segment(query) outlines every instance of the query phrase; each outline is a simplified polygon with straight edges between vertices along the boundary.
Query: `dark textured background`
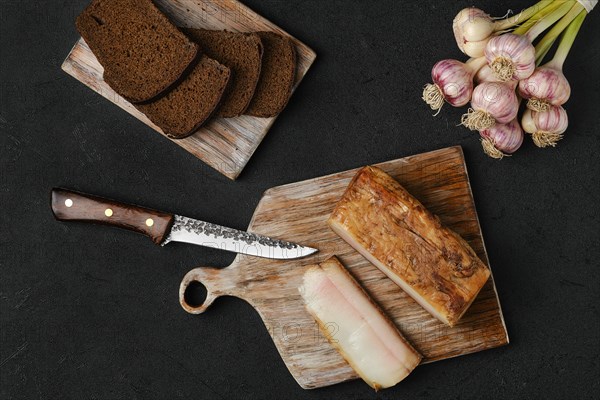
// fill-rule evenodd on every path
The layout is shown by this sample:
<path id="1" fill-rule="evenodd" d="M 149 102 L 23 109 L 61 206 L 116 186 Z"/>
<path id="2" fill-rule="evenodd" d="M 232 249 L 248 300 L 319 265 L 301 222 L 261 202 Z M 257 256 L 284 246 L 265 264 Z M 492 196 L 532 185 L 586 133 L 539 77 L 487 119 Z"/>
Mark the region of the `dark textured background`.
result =
<path id="1" fill-rule="evenodd" d="M 456 12 L 474 1 L 320 1 L 246 0 L 247 5 L 310 45 L 319 54 L 316 62 L 237 182 L 231 182 L 61 71 L 59 66 L 78 37 L 73 22 L 88 0 L 37 1 L 0 0 L 0 70 L 1 74 L 0 143 L 0 312 L 0 399 L 43 399 L 310 398 L 597 398 L 599 391 L 599 165 L 600 52 L 598 46 L 600 9 L 587 19 L 565 68 L 574 92 L 566 107 L 572 124 L 557 149 L 538 150 L 529 139 L 514 157 L 498 162 L 485 157 L 475 136 L 457 125 L 461 111 L 446 107 L 436 119 L 420 99 L 421 86 L 428 81 L 430 68 L 439 58 L 460 58 L 451 31 L 451 21 Z M 356 381 L 314 391 L 303 391 L 288 373 L 258 315 L 243 300 L 221 299 L 205 316 L 189 316 L 178 306 L 177 293 L 181 276 L 197 265 L 226 266 L 234 255 L 188 245 L 154 246 L 149 240 L 126 231 L 54 221 L 48 205 L 50 187 L 62 185 L 244 229 L 263 191 L 270 187 L 456 144 L 463 145 L 477 206 L 511 340 L 510 346 L 420 367 L 398 387 L 375 394 L 364 382 Z M 494 15 L 503 15 L 507 8 L 521 9 L 533 0 L 477 0 L 477 5 Z"/>

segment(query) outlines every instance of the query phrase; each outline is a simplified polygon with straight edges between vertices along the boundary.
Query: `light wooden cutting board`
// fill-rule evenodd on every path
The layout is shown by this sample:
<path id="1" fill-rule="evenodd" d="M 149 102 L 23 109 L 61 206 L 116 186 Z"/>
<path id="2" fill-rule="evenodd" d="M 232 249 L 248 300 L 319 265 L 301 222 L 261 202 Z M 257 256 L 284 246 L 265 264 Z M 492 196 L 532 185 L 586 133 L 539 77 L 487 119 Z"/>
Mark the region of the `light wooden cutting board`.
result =
<path id="1" fill-rule="evenodd" d="M 236 179 L 274 122 L 277 117 L 263 118 L 247 116 L 233 118 L 214 118 L 194 134 L 184 139 L 171 140 L 221 173 L 231 179 Z M 297 54 L 296 78 L 293 89 L 294 91 L 316 58 L 315 52 L 298 40 L 236 0 L 154 0 L 155 4 L 179 27 L 200 28 L 238 32 L 273 31 L 291 38 L 296 46 Z M 100 64 L 83 39 L 79 39 L 63 63 L 62 69 L 70 75 L 158 132 L 164 135 L 161 129 L 152 123 L 148 118 L 110 88 L 103 79 L 103 68 Z"/>
<path id="2" fill-rule="evenodd" d="M 298 290 L 304 272 L 309 265 L 320 262 L 333 255 L 339 258 L 424 357 L 423 363 L 431 362 L 501 346 L 509 341 L 493 279 L 489 280 L 459 324 L 451 329 L 430 315 L 388 278 L 330 230 L 326 220 L 357 170 L 351 170 L 323 177 L 273 188 L 265 192 L 256 209 L 248 230 L 318 248 L 320 252 L 310 258 L 282 261 L 270 260 L 239 255 L 230 266 L 220 269 L 201 267 L 190 271 L 183 279 L 180 291 L 181 304 L 188 312 L 203 313 L 218 296 L 228 295 L 242 298 L 255 308 L 263 320 L 284 362 L 298 383 L 304 388 L 317 388 L 357 378 L 356 374 L 321 334 L 315 322 L 305 309 Z M 395 178 L 430 210 L 441 218 L 442 222 L 466 239 L 484 262 L 489 265 L 461 148 L 457 146 L 388 162 L 376 164 Z M 208 293 L 205 303 L 195 308 L 185 302 L 183 294 L 188 284 L 194 281 L 202 282 Z"/>

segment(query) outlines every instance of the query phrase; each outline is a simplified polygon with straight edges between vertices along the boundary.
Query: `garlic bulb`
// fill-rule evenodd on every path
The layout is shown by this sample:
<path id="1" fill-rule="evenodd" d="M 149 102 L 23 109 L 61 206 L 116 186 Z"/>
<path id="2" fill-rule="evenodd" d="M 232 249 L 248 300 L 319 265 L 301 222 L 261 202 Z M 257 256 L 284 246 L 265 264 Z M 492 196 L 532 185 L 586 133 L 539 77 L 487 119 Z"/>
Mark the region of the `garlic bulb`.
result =
<path id="1" fill-rule="evenodd" d="M 551 106 L 560 106 L 565 103 L 569 99 L 571 91 L 569 83 L 562 71 L 548 66 L 543 66 L 536 69 L 531 76 L 519 82 L 519 92 L 522 97 L 528 100 L 527 107 L 535 111 L 541 112 L 549 110 Z"/>
<path id="2" fill-rule="evenodd" d="M 518 25 L 523 26 L 528 20 L 551 4 L 555 0 L 539 0 L 537 3 L 515 15 L 501 19 L 492 17 L 482 10 L 474 7 L 464 8 L 457 14 L 453 21 L 453 30 L 457 45 L 462 52 L 474 58 L 480 57 L 484 55 L 483 51 L 487 43 L 491 37 L 504 33 Z M 530 36 L 530 41 L 534 40 Z"/>
<path id="3" fill-rule="evenodd" d="M 471 57 L 480 57 L 484 56 L 484 52 L 488 42 L 491 38 L 491 36 L 487 38 L 479 41 L 468 41 L 464 43 L 463 48 L 463 52 L 467 55 Z"/>
<path id="4" fill-rule="evenodd" d="M 496 124 L 489 128 L 480 131 L 481 143 L 485 153 L 493 158 L 500 159 L 509 154 L 511 154 L 518 150 L 522 144 L 524 139 L 523 131 L 516 118 L 514 119 L 507 124 Z"/>
<path id="5" fill-rule="evenodd" d="M 422 98 L 433 110 L 439 111 L 442 107 L 445 101 L 455 107 L 465 106 L 471 98 L 473 89 L 473 75 L 485 62 L 485 58 L 480 58 L 464 63 L 452 59 L 442 60 L 435 64 L 431 73 L 433 84 L 428 84 L 424 87 Z"/>
<path id="6" fill-rule="evenodd" d="M 555 147 L 558 141 L 563 138 L 563 134 L 568 127 L 568 117 L 566 112 L 562 106 L 551 106 L 549 111 L 539 112 L 528 109 L 524 113 L 521 121 L 523 129 L 528 133 L 532 134 L 532 138 L 536 146 L 543 148 L 550 146 Z"/>
<path id="7" fill-rule="evenodd" d="M 535 49 L 528 37 L 508 33 L 503 35 L 492 37 L 487 44 L 485 50 L 485 55 L 490 67 L 498 79 L 502 81 L 507 81 L 514 80 L 518 81 L 529 77 L 533 72 L 535 68 Z"/>
<path id="8" fill-rule="evenodd" d="M 501 82 L 483 82 L 474 88 L 471 103 L 471 109 L 461 117 L 461 124 L 470 129 L 480 131 L 492 127 L 495 123 L 506 124 L 516 118 L 518 112 L 519 104 L 514 88 L 517 83 L 512 84 Z"/>
<path id="9" fill-rule="evenodd" d="M 488 39 L 494 31 L 495 25 L 493 19 L 486 13 L 478 8 L 470 7 L 462 10 L 457 14 L 453 21 L 453 31 L 458 46 L 461 51 L 471 57 L 481 57 L 483 54 L 483 50 Z"/>
<path id="10" fill-rule="evenodd" d="M 523 114 L 521 120 L 521 125 L 523 130 L 528 133 L 532 134 L 536 132 L 537 128 L 533 119 L 531 112 L 533 110 L 527 109 Z"/>

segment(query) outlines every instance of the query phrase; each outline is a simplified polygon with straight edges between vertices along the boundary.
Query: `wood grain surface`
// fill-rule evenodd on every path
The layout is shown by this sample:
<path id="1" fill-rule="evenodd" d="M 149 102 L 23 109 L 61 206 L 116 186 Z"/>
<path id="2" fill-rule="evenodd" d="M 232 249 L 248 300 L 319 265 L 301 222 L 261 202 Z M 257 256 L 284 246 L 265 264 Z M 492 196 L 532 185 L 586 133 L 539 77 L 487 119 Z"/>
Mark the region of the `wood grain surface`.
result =
<path id="1" fill-rule="evenodd" d="M 186 138 L 176 140 L 170 139 L 230 179 L 236 179 L 274 122 L 276 118 L 262 118 L 247 116 L 233 118 L 214 118 L 194 134 Z M 316 58 L 315 52 L 301 42 L 236 0 L 213 0 L 209 1 L 187 0 L 155 0 L 156 5 L 177 25 L 183 27 L 233 31 L 238 32 L 271 31 L 290 37 L 297 47 L 297 62 L 296 79 L 293 89 L 294 91 Z M 164 135 L 161 129 L 155 125 L 143 114 L 110 88 L 103 80 L 103 68 L 82 38 L 74 46 L 62 65 L 62 69 L 84 84 L 158 132 Z"/>
<path id="2" fill-rule="evenodd" d="M 508 336 L 492 276 L 457 326 L 451 328 L 434 318 L 381 272 L 335 234 L 327 225 L 326 220 L 358 169 L 273 188 L 265 192 L 256 209 L 248 230 L 257 233 L 293 241 L 318 248 L 319 254 L 303 259 L 281 261 L 261 259 L 239 255 L 229 267 L 219 269 L 200 267 L 191 271 L 184 277 L 180 290 L 180 301 L 188 312 L 203 313 L 218 296 L 230 295 L 243 299 L 253 306 L 260 315 L 286 365 L 298 383 L 304 388 L 317 388 L 356 378 L 356 374 L 321 334 L 315 322 L 305 309 L 298 290 L 305 270 L 310 266 L 336 255 L 424 357 L 423 362 L 431 362 L 497 347 L 508 343 Z M 466 239 L 484 263 L 489 264 L 482 236 L 461 147 L 453 147 L 382 163 L 377 165 L 396 179 L 431 211 L 439 216 L 443 223 Z M 208 294 L 204 304 L 195 307 L 185 303 L 184 294 L 187 285 L 194 281 L 202 282 Z"/>

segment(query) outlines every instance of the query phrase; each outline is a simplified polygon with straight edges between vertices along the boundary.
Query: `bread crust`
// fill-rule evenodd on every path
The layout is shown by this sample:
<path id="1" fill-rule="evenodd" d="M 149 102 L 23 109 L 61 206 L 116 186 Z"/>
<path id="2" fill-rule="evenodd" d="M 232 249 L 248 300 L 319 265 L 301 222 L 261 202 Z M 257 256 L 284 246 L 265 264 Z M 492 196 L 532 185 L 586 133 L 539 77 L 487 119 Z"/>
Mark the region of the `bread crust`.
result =
<path id="1" fill-rule="evenodd" d="M 183 31 L 202 48 L 204 53 L 231 69 L 231 81 L 230 86 L 215 114 L 219 117 L 228 118 L 240 116 L 246 111 L 254 95 L 255 90 L 260 77 L 262 61 L 263 47 L 260 37 L 254 33 L 239 33 L 224 31 L 217 31 L 201 29 L 187 29 Z"/>
<path id="2" fill-rule="evenodd" d="M 154 4 L 151 0 L 93 0 L 87 8 L 77 17 L 76 27 L 104 69 L 103 80 L 120 95 L 132 103 L 140 103 L 152 101 L 172 90 L 192 67 L 200 52 L 198 45 L 186 37 Z"/>
<path id="3" fill-rule="evenodd" d="M 153 102 L 144 104 L 133 104 L 136 108 L 142 112 L 154 123 L 160 127 L 167 136 L 176 139 L 181 139 L 191 135 L 208 121 L 218 107 L 225 92 L 230 79 L 230 70 L 216 61 L 204 55 L 187 77 L 174 89 L 166 95 Z"/>
<path id="4" fill-rule="evenodd" d="M 261 39 L 264 50 L 261 75 L 253 98 L 248 108 L 245 113 L 249 115 L 264 118 L 273 117 L 279 114 L 285 107 L 289 100 L 295 80 L 297 57 L 295 45 L 290 38 L 271 32 L 257 32 Z"/>

